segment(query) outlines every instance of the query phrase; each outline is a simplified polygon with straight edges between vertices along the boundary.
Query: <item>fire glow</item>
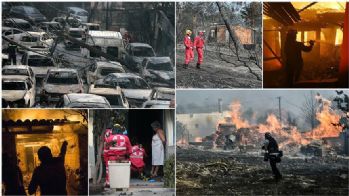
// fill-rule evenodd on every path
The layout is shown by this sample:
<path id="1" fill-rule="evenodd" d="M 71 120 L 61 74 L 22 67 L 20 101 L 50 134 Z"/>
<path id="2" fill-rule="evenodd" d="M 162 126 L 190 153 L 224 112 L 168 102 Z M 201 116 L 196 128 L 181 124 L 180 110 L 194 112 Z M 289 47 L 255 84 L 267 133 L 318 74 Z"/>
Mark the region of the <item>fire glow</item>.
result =
<path id="1" fill-rule="evenodd" d="M 287 125 L 282 122 L 273 114 L 269 114 L 265 122 L 257 125 L 252 125 L 246 120 L 241 117 L 241 105 L 239 101 L 235 101 L 231 104 L 229 114 L 229 118 L 220 119 L 217 123 L 217 128 L 221 124 L 231 124 L 235 125 L 237 130 L 243 128 L 254 130 L 254 134 L 247 135 L 244 139 L 246 139 L 248 144 L 255 140 L 256 136 L 263 140 L 264 133 L 269 132 L 278 139 L 280 148 L 282 148 L 286 146 L 290 147 L 290 146 L 298 148 L 300 145 L 304 145 L 308 144 L 313 140 L 318 140 L 323 138 L 332 137 L 338 137 L 343 127 L 334 125 L 339 122 L 340 116 L 336 111 L 332 110 L 330 101 L 318 95 L 314 98 L 318 101 L 319 105 L 316 112 L 316 118 L 319 122 L 318 126 L 312 130 L 302 133 L 294 126 Z M 220 131 L 218 128 L 216 132 L 218 135 Z"/>

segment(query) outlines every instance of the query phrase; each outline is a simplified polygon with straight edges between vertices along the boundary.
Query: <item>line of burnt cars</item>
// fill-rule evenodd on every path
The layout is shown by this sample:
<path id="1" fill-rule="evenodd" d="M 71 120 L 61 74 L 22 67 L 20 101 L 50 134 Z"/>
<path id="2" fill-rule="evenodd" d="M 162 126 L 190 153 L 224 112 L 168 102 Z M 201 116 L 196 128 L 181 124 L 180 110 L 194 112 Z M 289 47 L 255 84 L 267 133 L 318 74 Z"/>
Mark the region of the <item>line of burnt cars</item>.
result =
<path id="1" fill-rule="evenodd" d="M 4 57 L 8 43 L 3 40 L 2 95 L 2 106 L 11 108 L 28 107 L 56 107 L 79 108 L 125 108 L 132 107 L 155 108 L 165 108 L 174 107 L 175 92 L 174 87 L 174 74 L 173 65 L 169 57 L 156 57 L 154 50 L 149 44 L 141 43 L 133 43 L 125 44 L 120 32 L 110 31 L 100 31 L 98 23 L 83 23 L 73 15 L 68 17 L 54 17 L 51 22 L 41 21 L 39 23 L 18 18 L 4 18 L 3 23 L 2 35 L 30 49 L 30 51 L 19 47 L 19 52 L 23 53 L 19 65 L 11 65 Z M 65 30 L 71 36 L 79 41 L 83 41 L 104 52 L 118 57 L 119 61 L 108 61 L 102 57 L 83 48 L 79 48 L 84 58 L 94 59 L 94 63 L 88 66 L 85 70 L 66 68 L 58 61 L 50 56 L 50 48 L 54 42 L 56 31 L 60 30 L 65 25 Z M 64 40 L 64 44 L 67 49 L 77 47 L 68 40 Z"/>

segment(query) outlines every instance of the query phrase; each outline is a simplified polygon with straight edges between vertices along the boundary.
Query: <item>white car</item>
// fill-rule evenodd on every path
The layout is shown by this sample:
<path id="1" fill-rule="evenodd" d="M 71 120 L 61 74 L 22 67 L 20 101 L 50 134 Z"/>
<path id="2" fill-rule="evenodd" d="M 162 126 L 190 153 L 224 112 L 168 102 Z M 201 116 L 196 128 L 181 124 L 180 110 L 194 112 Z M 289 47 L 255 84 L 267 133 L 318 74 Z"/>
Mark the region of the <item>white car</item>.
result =
<path id="1" fill-rule="evenodd" d="M 2 100 L 10 107 L 18 108 L 22 107 L 26 108 L 27 107 L 33 107 L 35 103 L 35 85 L 31 79 L 27 76 L 15 75 L 3 75 L 2 78 Z"/>
<path id="2" fill-rule="evenodd" d="M 175 82 L 174 70 L 173 67 L 170 57 L 148 57 L 150 58 L 145 58 L 142 63 L 142 66 L 140 72 L 140 76 L 144 78 L 152 87 L 163 87 L 174 88 Z"/>
<path id="3" fill-rule="evenodd" d="M 23 35 L 26 35 L 26 31 L 25 33 L 23 30 L 15 28 L 9 27 L 2 27 L 2 36 L 5 36 L 6 38 L 11 39 L 16 42 L 19 43 L 19 42 Z M 3 49 L 7 48 L 8 42 L 4 40 L 2 40 L 2 43 Z"/>
<path id="4" fill-rule="evenodd" d="M 77 71 L 78 70 L 73 69 L 61 68 L 54 68 L 48 70 L 46 77 L 43 82 L 42 91 L 42 95 L 45 100 L 49 102 L 54 102 L 59 100 L 64 94 L 73 93 L 83 93 L 83 83 Z"/>
<path id="5" fill-rule="evenodd" d="M 63 98 L 59 104 L 57 105 L 58 107 L 71 108 L 109 108 L 111 107 L 108 101 L 105 97 L 100 96 L 91 94 L 87 94 L 83 93 L 82 94 L 70 93 L 72 94 L 67 94 L 63 96 Z"/>
<path id="6" fill-rule="evenodd" d="M 112 108 L 128 108 L 129 106 L 128 102 L 123 93 L 120 87 L 114 87 L 107 85 L 102 81 L 104 80 L 98 80 L 93 84 L 91 84 L 88 92 L 91 94 L 99 95 L 105 97 L 109 102 Z"/>
<path id="7" fill-rule="evenodd" d="M 174 108 L 175 93 L 175 89 L 167 88 L 159 87 L 161 88 L 157 88 L 153 89 L 153 90 L 150 97 L 147 101 L 143 103 L 142 108 Z"/>
<path id="8" fill-rule="evenodd" d="M 99 31 L 100 29 L 100 24 L 96 23 L 82 23 L 81 25 L 84 30 L 86 31 L 97 30 Z"/>
<path id="9" fill-rule="evenodd" d="M 36 83 L 35 75 L 31 67 L 27 65 L 7 65 L 9 66 L 4 66 L 2 69 L 2 75 L 5 76 L 5 75 L 7 76 L 18 75 L 27 76 L 32 80 L 35 85 Z"/>
<path id="10" fill-rule="evenodd" d="M 53 43 L 53 39 L 45 32 L 34 32 L 30 31 L 25 34 L 27 35 L 23 35 L 20 40 L 20 44 L 29 48 L 33 46 L 44 46 L 50 48 Z M 24 51 L 23 48 L 19 47 L 19 51 Z"/>
<path id="11" fill-rule="evenodd" d="M 141 107 L 144 102 L 149 98 L 152 91 L 151 87 L 150 87 L 144 79 L 139 76 L 132 73 L 112 73 L 105 77 L 103 81 L 106 84 L 114 87 L 119 86 L 122 90 L 126 97 L 130 105 L 130 107 Z"/>
<path id="12" fill-rule="evenodd" d="M 85 32 L 84 29 L 80 28 L 67 28 L 67 31 L 69 35 L 70 36 L 74 38 L 79 41 L 82 41 L 85 36 Z M 78 44 L 74 43 L 67 39 L 65 39 L 64 42 L 66 48 L 80 48 L 80 46 Z"/>
<path id="13" fill-rule="evenodd" d="M 91 66 L 86 75 L 87 79 L 87 83 L 90 84 L 94 83 L 97 80 L 102 79 L 106 76 L 111 73 L 125 73 L 125 71 L 123 67 L 120 63 L 116 62 L 109 62 L 97 61 L 96 63 Z"/>
<path id="14" fill-rule="evenodd" d="M 87 32 L 86 37 L 86 44 L 87 44 L 96 48 L 121 61 L 125 53 L 124 42 L 121 33 L 116 31 L 103 31 L 91 30 Z M 81 48 L 81 52 L 84 57 L 90 58 L 103 59 L 100 55 L 93 52 L 92 52 L 86 48 Z"/>
<path id="15" fill-rule="evenodd" d="M 31 67 L 35 75 L 37 82 L 38 82 L 46 76 L 48 70 L 53 68 L 55 67 L 55 63 L 53 59 L 52 58 L 47 56 L 43 54 L 39 54 L 35 52 L 29 51 L 28 51 L 24 53 L 22 57 L 21 62 L 23 65 L 27 65 Z"/>
<path id="16" fill-rule="evenodd" d="M 88 17 L 89 13 L 85 10 L 81 8 L 77 7 L 67 7 L 67 12 L 72 16 L 81 20 L 81 22 L 87 23 L 88 19 Z"/>

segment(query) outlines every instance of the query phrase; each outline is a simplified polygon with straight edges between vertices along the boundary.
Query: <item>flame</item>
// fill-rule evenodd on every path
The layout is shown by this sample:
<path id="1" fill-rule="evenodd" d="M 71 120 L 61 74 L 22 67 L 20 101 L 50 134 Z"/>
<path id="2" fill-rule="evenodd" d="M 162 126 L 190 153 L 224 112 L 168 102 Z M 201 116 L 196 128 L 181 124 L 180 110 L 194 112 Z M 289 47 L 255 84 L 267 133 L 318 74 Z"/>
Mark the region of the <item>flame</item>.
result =
<path id="1" fill-rule="evenodd" d="M 201 137 L 196 137 L 195 140 L 195 142 L 202 142 L 203 141 Z"/>
<path id="2" fill-rule="evenodd" d="M 176 146 L 185 146 L 189 145 L 188 141 L 184 138 L 180 138 L 182 139 L 177 140 L 176 144 L 178 145 Z"/>
<path id="3" fill-rule="evenodd" d="M 241 105 L 239 101 L 233 101 L 230 105 L 230 111 L 228 116 L 224 119 L 220 119 L 217 124 L 217 128 L 219 125 L 219 124 L 226 123 L 233 123 L 236 127 L 238 129 L 247 127 L 251 127 L 250 126 L 248 122 L 248 121 L 241 118 Z"/>
<path id="4" fill-rule="evenodd" d="M 337 125 L 340 119 L 340 115 L 336 113 L 332 110 L 331 105 L 331 101 L 321 97 L 320 95 L 317 95 L 316 98 L 320 104 L 320 108 L 318 108 L 318 110 L 316 114 L 316 118 L 320 123 L 315 129 L 307 133 L 305 133 L 306 136 L 311 138 L 314 139 L 320 139 L 326 137 L 338 137 L 343 127 L 339 126 L 335 126 Z"/>
<path id="5" fill-rule="evenodd" d="M 217 120 L 217 128 L 213 136 L 213 145 L 216 149 L 216 141 L 219 135 L 222 131 L 219 126 L 225 123 L 228 124 L 230 123 L 236 126 L 235 132 L 246 128 L 253 131 L 249 131 L 243 130 L 244 132 L 239 142 L 243 145 L 247 143 L 254 144 L 263 140 L 264 133 L 269 132 L 279 141 L 279 147 L 289 149 L 299 149 L 303 145 L 308 145 L 311 141 L 329 137 L 338 137 L 343 128 L 337 125 L 340 119 L 340 114 L 331 108 L 331 101 L 322 97 L 319 93 L 314 97 L 319 104 L 319 109 L 317 107 L 316 118 L 319 122 L 318 126 L 312 130 L 302 133 L 297 129 L 297 127 L 284 124 L 273 114 L 269 114 L 265 122 L 261 123 L 256 126 L 252 126 L 249 122 L 241 117 L 241 104 L 237 101 L 233 101 L 230 107 L 229 117 Z"/>

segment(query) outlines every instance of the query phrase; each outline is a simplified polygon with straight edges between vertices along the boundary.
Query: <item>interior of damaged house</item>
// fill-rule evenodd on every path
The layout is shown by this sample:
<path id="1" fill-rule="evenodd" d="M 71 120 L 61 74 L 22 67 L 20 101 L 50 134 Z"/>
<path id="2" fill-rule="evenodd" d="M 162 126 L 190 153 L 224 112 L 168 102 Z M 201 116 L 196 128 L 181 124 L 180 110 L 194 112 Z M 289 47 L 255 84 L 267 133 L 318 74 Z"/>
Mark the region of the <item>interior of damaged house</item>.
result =
<path id="1" fill-rule="evenodd" d="M 253 0 L 194 0 L 141 1 L 137 0 L 98 1 L 94 0 L 74 1 L 39 1 L 3 0 L 1 4 L 1 86 L 0 161 L 1 195 L 34 196 L 46 195 L 171 196 L 263 195 L 274 196 L 349 196 L 349 183 L 349 4 L 349 0 Z"/>
<path id="2" fill-rule="evenodd" d="M 3 118 L 2 123 L 2 152 L 3 174 L 3 180 L 13 179 L 11 171 L 14 165 L 18 164 L 18 169 L 22 177 L 23 188 L 26 194 L 40 194 L 39 190 L 32 191 L 30 187 L 34 184 L 33 174 L 37 167 L 40 166 L 41 160 L 38 151 L 45 146 L 50 149 L 53 157 L 58 157 L 62 156 L 62 144 L 67 141 L 67 146 L 64 155 L 64 165 L 67 178 L 67 193 L 70 195 L 83 194 L 87 194 L 86 188 L 87 188 L 87 122 L 87 110 L 37 110 L 33 111 L 24 109 L 22 110 L 3 110 L 2 114 Z"/>
<path id="3" fill-rule="evenodd" d="M 348 88 L 348 4 L 344 2 L 334 2 L 265 2 L 263 5 L 263 43 L 264 87 L 269 88 L 332 88 L 337 87 Z M 295 54 L 288 56 L 288 52 L 287 48 L 291 48 L 292 44 L 286 41 L 288 34 L 292 29 L 296 34 L 296 42 L 303 43 L 304 46 L 310 46 L 310 42 L 315 41 L 310 51 L 302 51 L 302 60 L 294 60 L 295 71 L 287 69 L 287 64 L 291 62 Z M 289 72 L 295 72 L 293 79 L 288 79 Z M 291 82 L 286 80 L 293 80 Z"/>

